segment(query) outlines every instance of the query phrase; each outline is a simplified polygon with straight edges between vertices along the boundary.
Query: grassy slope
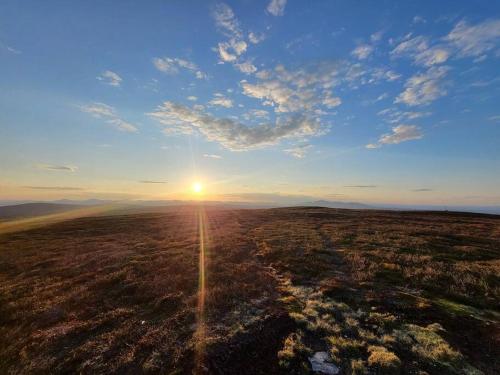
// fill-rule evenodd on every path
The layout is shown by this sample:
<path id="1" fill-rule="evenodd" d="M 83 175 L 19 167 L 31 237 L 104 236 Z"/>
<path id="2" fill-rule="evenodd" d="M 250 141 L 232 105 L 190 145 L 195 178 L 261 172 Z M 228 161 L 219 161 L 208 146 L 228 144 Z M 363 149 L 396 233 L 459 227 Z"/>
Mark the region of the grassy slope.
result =
<path id="1" fill-rule="evenodd" d="M 367 370 L 410 373 L 420 368 L 431 374 L 475 372 L 474 368 L 493 375 L 498 367 L 499 329 L 500 219 L 494 216 L 444 213 L 411 213 L 303 208 L 263 210 L 219 210 L 208 207 L 204 215 L 207 229 L 207 284 L 203 368 L 215 373 L 307 373 L 307 357 L 310 351 L 326 350 L 347 373 L 361 373 Z M 197 207 L 180 207 L 164 213 L 79 218 L 21 232 L 4 233 L 0 240 L 0 373 L 17 372 L 158 373 L 189 372 L 195 367 L 197 342 L 198 261 L 199 249 Z"/>

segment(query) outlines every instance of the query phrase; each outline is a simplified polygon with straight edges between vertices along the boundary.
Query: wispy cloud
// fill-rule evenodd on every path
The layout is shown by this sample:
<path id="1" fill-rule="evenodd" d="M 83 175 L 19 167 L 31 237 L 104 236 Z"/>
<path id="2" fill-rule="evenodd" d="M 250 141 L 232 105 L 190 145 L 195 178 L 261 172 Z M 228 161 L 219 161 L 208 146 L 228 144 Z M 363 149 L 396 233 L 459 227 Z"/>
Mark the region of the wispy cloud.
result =
<path id="1" fill-rule="evenodd" d="M 214 97 L 209 103 L 210 105 L 215 106 L 219 106 L 227 108 L 229 108 L 233 107 L 233 103 L 232 100 L 226 97 L 222 94 L 220 93 L 216 93 L 215 95 L 214 93 Z"/>
<path id="2" fill-rule="evenodd" d="M 162 57 L 157 57 L 152 60 L 154 66 L 160 71 L 164 73 L 173 75 L 178 74 L 181 69 L 185 69 L 193 74 L 199 79 L 205 79 L 209 76 L 200 70 L 196 64 L 190 61 L 183 59 L 178 58 Z"/>
<path id="3" fill-rule="evenodd" d="M 366 59 L 373 53 L 374 49 L 374 47 L 370 45 L 366 44 L 363 44 L 358 46 L 350 53 L 354 56 L 360 60 L 362 60 Z"/>
<path id="4" fill-rule="evenodd" d="M 427 21 L 422 17 L 418 15 L 416 15 L 415 17 L 414 15 L 412 22 L 413 24 L 426 23 Z"/>
<path id="5" fill-rule="evenodd" d="M 234 65 L 242 72 L 246 74 L 251 74 L 257 71 L 257 68 L 253 65 L 251 61 L 245 61 L 245 62 L 237 64 Z"/>
<path id="6" fill-rule="evenodd" d="M 246 52 L 248 46 L 244 38 L 240 24 L 233 11 L 227 4 L 219 3 L 215 7 L 212 13 L 214 19 L 218 30 L 226 36 L 229 40 L 218 43 L 217 50 L 220 58 L 222 62 L 228 62 L 232 63 L 237 62 L 239 56 Z"/>
<path id="7" fill-rule="evenodd" d="M 165 181 L 146 180 L 143 180 L 139 181 L 139 183 L 146 184 L 167 184 L 167 182 Z"/>
<path id="8" fill-rule="evenodd" d="M 23 188 L 34 190 L 45 190 L 64 191 L 80 191 L 85 189 L 78 187 L 53 186 L 23 186 Z"/>
<path id="9" fill-rule="evenodd" d="M 451 52 L 447 46 L 443 45 L 430 46 L 428 38 L 422 36 L 418 36 L 402 42 L 391 51 L 391 56 L 396 57 L 409 57 L 413 59 L 415 64 L 428 67 L 444 63 L 449 59 Z"/>
<path id="10" fill-rule="evenodd" d="M 452 30 L 443 38 L 432 40 L 428 37 L 422 36 L 408 37 L 395 47 L 391 52 L 392 57 L 408 57 L 413 59 L 415 64 L 428 67 L 444 63 L 453 56 L 458 58 L 475 57 L 475 62 L 484 61 L 487 57 L 487 53 L 495 49 L 498 45 L 498 41 L 500 38 L 500 20 L 488 20 L 474 25 L 470 25 L 464 20 L 458 22 Z"/>
<path id="11" fill-rule="evenodd" d="M 312 145 L 302 145 L 290 148 L 284 150 L 284 152 L 289 154 L 294 157 L 300 159 L 304 158 L 312 147 Z"/>
<path id="12" fill-rule="evenodd" d="M 267 7 L 267 11 L 274 16 L 283 16 L 287 1 L 288 0 L 271 0 Z"/>
<path id="13" fill-rule="evenodd" d="M 68 165 L 61 165 L 43 164 L 38 164 L 37 166 L 39 169 L 51 171 L 66 172 L 75 172 L 78 168 L 79 167 Z"/>
<path id="14" fill-rule="evenodd" d="M 329 109 L 339 106 L 342 103 L 340 98 L 332 94 L 332 89 L 339 81 L 339 72 L 340 68 L 336 63 L 318 64 L 312 69 L 300 69 L 293 71 L 287 70 L 283 65 L 279 65 L 273 70 L 260 71 L 256 75 L 258 79 L 258 83 L 251 83 L 246 81 L 242 81 L 243 94 L 261 100 L 263 105 L 274 107 L 275 112 L 279 113 L 298 112 L 312 112 L 320 107 L 325 107 Z"/>
<path id="15" fill-rule="evenodd" d="M 435 190 L 428 188 L 416 188 L 418 189 L 413 189 L 410 191 L 417 192 L 430 192 Z"/>
<path id="16" fill-rule="evenodd" d="M 384 34 L 384 32 L 385 31 L 381 30 L 372 34 L 371 33 L 370 40 L 374 43 L 379 42 L 382 38 Z"/>
<path id="17" fill-rule="evenodd" d="M 138 130 L 135 126 L 128 122 L 120 118 L 115 109 L 112 107 L 103 103 L 96 103 L 80 106 L 80 110 L 86 113 L 88 113 L 97 118 L 104 119 L 106 123 L 112 126 L 116 129 L 120 131 L 127 132 L 137 132 Z"/>
<path id="18" fill-rule="evenodd" d="M 112 71 L 108 70 L 107 70 L 97 77 L 98 80 L 103 82 L 111 86 L 118 87 L 121 85 L 122 79 L 118 74 Z"/>
<path id="19" fill-rule="evenodd" d="M 343 187 L 348 188 L 362 188 L 360 189 L 368 188 L 368 189 L 372 188 L 376 188 L 379 186 L 375 185 L 347 185 Z"/>
<path id="20" fill-rule="evenodd" d="M 376 113 L 380 116 L 384 117 L 387 122 L 392 123 L 400 123 L 404 121 L 413 120 L 420 118 L 428 117 L 428 116 L 432 115 L 432 112 L 426 111 L 402 111 L 395 108 L 387 108 Z"/>
<path id="21" fill-rule="evenodd" d="M 248 40 L 253 44 L 257 44 L 265 40 L 266 39 L 266 35 L 264 33 L 250 32 L 248 35 Z"/>
<path id="22" fill-rule="evenodd" d="M 245 118 L 247 120 L 261 119 L 265 119 L 269 117 L 269 112 L 265 110 L 257 109 L 250 109 L 249 111 L 244 114 L 243 113 L 243 118 Z"/>
<path id="23" fill-rule="evenodd" d="M 417 74 L 408 79 L 405 84 L 405 90 L 395 99 L 395 103 L 404 103 L 410 106 L 425 105 L 447 94 L 446 90 L 443 86 L 442 80 L 448 72 L 450 68 L 443 66 L 439 67 L 435 67 L 429 68 L 426 72 Z"/>
<path id="24" fill-rule="evenodd" d="M 227 4 L 221 3 L 216 4 L 212 13 L 214 19 L 219 30 L 225 35 L 230 38 L 235 38 L 242 39 L 242 32 L 240 24 L 233 11 Z"/>
<path id="25" fill-rule="evenodd" d="M 415 125 L 399 125 L 392 128 L 392 132 L 387 134 L 383 134 L 379 139 L 377 143 L 371 144 L 366 145 L 366 148 L 371 149 L 378 148 L 383 145 L 392 144 L 398 144 L 402 142 L 413 140 L 417 140 L 423 138 L 423 135 L 419 127 Z"/>
<path id="26" fill-rule="evenodd" d="M 11 46 L 6 44 L 1 41 L 0 42 L 0 50 L 2 49 L 10 53 L 15 54 L 20 54 L 23 53 L 19 50 Z"/>
<path id="27" fill-rule="evenodd" d="M 285 139 L 303 139 L 324 134 L 325 129 L 320 122 L 303 115 L 289 116 L 277 120 L 274 124 L 270 123 L 253 126 L 247 126 L 231 118 L 218 118 L 204 112 L 178 104 L 167 101 L 148 115 L 165 125 L 165 133 L 178 132 L 187 134 L 197 131 L 205 136 L 207 140 L 217 142 L 229 150 L 240 151 L 258 148 L 276 144 Z"/>
<path id="28" fill-rule="evenodd" d="M 500 39 L 500 19 L 491 19 L 475 25 L 470 25 L 465 21 L 463 20 L 457 23 L 453 29 L 444 39 L 457 49 L 458 56 L 463 57 L 475 57 L 483 55 L 496 48 L 498 40 Z"/>
<path id="29" fill-rule="evenodd" d="M 215 154 L 205 154 L 203 155 L 205 158 L 218 159 L 222 159 L 222 156 Z"/>

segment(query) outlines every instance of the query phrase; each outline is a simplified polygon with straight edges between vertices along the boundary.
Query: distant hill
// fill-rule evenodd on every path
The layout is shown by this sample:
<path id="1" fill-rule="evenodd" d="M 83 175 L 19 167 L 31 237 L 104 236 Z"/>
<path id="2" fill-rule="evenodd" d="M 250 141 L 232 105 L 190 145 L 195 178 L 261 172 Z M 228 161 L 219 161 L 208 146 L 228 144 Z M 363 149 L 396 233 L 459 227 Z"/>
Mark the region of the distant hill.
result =
<path id="1" fill-rule="evenodd" d="M 314 206 L 330 208 L 355 209 L 372 209 L 375 207 L 364 204 L 356 202 L 348 202 L 334 201 L 320 200 L 316 200 L 318 201 L 308 202 L 307 202 L 301 205 L 306 206 Z"/>
<path id="2" fill-rule="evenodd" d="M 40 216 L 64 212 L 76 209 L 82 207 L 79 205 L 72 204 L 50 203 L 27 203 L 23 204 L 20 204 L 0 207 L 0 219 L 7 220 Z"/>

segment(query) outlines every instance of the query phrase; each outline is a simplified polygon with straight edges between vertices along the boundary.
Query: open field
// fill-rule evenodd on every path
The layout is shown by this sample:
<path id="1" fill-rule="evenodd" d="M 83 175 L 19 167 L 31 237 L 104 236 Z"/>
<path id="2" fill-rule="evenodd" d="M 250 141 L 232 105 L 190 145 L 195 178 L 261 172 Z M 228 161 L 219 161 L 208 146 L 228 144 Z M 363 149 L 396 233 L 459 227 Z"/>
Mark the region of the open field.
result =
<path id="1" fill-rule="evenodd" d="M 292 208 L 257 210 L 238 210 L 191 206 L 168 208 L 164 212 L 75 218 L 25 230 L 20 227 L 0 235 L 0 374 L 84 373 L 89 374 L 122 373 L 180 374 L 185 373 L 244 374 L 310 374 L 309 358 L 316 352 L 327 352 L 332 362 L 345 374 L 381 373 L 386 374 L 498 374 L 500 366 L 500 216 L 441 212 L 402 212 L 313 208 Z"/>

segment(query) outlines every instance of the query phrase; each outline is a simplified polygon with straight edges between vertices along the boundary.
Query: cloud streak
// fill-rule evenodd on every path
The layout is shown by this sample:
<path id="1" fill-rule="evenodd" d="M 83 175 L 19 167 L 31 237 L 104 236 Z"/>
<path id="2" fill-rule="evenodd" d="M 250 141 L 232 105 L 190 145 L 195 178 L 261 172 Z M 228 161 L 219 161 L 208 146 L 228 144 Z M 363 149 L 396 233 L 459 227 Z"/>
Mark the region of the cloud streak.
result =
<path id="1" fill-rule="evenodd" d="M 215 154 L 205 154 L 203 155 L 205 158 L 218 159 L 222 159 L 222 156 Z"/>
<path id="2" fill-rule="evenodd" d="M 393 144 L 397 144 L 408 141 L 413 140 L 417 140 L 423 138 L 423 135 L 419 127 L 415 125 L 399 125 L 392 128 L 392 132 L 390 133 L 384 134 L 379 138 L 378 143 L 366 145 L 366 148 L 371 149 L 379 148 L 383 145 Z"/>
<path id="3" fill-rule="evenodd" d="M 287 1 L 288 0 L 271 0 L 266 9 L 268 13 L 269 13 L 274 16 L 283 16 Z"/>
<path id="4" fill-rule="evenodd" d="M 23 188 L 34 190 L 44 190 L 63 191 L 81 191 L 85 189 L 78 187 L 53 186 L 23 186 Z"/>
<path id="5" fill-rule="evenodd" d="M 296 158 L 301 159 L 305 158 L 307 154 L 312 147 L 312 145 L 301 145 L 292 148 L 286 149 L 285 148 L 284 152 Z"/>
<path id="6" fill-rule="evenodd" d="M 91 115 L 96 118 L 103 119 L 108 124 L 120 131 L 127 132 L 138 132 L 138 129 L 132 124 L 124 120 L 119 116 L 114 108 L 108 105 L 101 103 L 96 102 L 86 105 L 80 106 L 80 110 Z"/>
<path id="7" fill-rule="evenodd" d="M 446 90 L 443 86 L 442 80 L 447 74 L 450 69 L 444 65 L 440 67 L 434 67 L 430 68 L 425 72 L 416 74 L 408 79 L 405 84 L 405 90 L 395 99 L 395 103 L 403 103 L 412 106 L 426 105 L 447 94 Z"/>
<path id="8" fill-rule="evenodd" d="M 42 164 L 38 164 L 37 166 L 39 169 L 51 171 L 64 172 L 75 172 L 78 168 L 79 167 L 67 165 L 60 165 Z"/>
<path id="9" fill-rule="evenodd" d="M 167 74 L 174 75 L 179 73 L 183 69 L 188 71 L 195 75 L 199 79 L 205 79 L 209 76 L 200 70 L 196 64 L 190 61 L 183 59 L 178 58 L 162 57 L 155 57 L 152 61 L 154 66 L 160 71 Z"/>
<path id="10" fill-rule="evenodd" d="M 106 84 L 114 87 L 118 87 L 121 85 L 122 79 L 118 74 L 112 71 L 108 70 L 105 70 L 101 75 L 97 77 L 97 80 L 101 81 Z"/>

